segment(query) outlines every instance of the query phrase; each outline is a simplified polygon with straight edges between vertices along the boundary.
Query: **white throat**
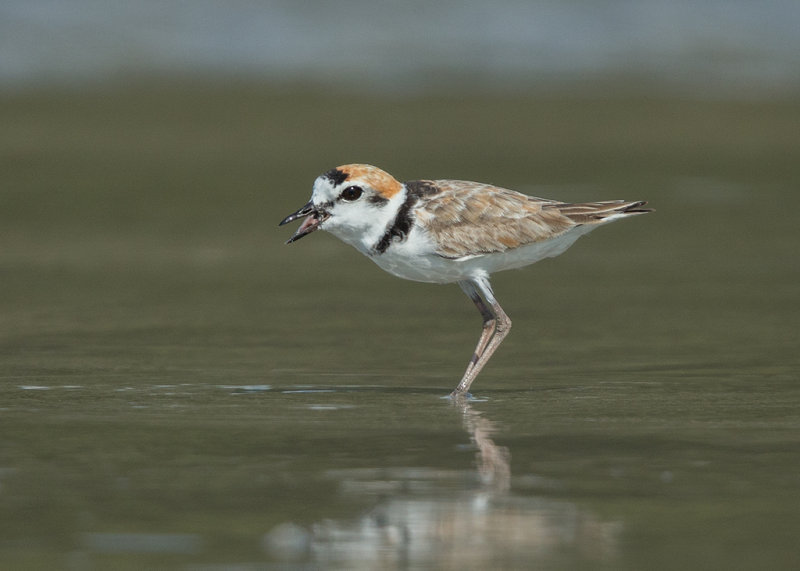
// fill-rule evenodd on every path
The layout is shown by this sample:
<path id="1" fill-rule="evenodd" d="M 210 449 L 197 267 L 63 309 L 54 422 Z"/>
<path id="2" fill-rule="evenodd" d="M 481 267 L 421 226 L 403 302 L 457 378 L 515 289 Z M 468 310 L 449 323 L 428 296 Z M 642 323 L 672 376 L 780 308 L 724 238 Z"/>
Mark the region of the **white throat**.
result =
<path id="1" fill-rule="evenodd" d="M 406 198 L 407 190 L 404 186 L 402 191 L 397 193 L 387 202 L 380 204 L 371 203 L 367 200 L 354 204 L 338 205 L 332 210 L 330 218 L 322 224 L 321 228 L 333 234 L 340 239 L 354 247 L 364 254 L 369 256 L 375 253 L 374 248 L 392 226 L 402 205 Z"/>

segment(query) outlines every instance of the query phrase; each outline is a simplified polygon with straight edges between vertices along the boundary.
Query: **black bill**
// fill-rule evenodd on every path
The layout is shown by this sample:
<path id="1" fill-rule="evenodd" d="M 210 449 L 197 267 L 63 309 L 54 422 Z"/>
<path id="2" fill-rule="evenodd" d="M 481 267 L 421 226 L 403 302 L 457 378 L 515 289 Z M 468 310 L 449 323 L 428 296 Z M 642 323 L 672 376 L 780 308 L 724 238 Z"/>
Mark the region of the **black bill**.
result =
<path id="1" fill-rule="evenodd" d="M 301 218 L 306 217 L 302 224 L 286 243 L 287 244 L 291 243 L 317 230 L 319 226 L 329 215 L 316 209 L 312 201 L 309 201 L 308 203 L 295 212 L 284 218 L 279 224 L 280 226 Z"/>

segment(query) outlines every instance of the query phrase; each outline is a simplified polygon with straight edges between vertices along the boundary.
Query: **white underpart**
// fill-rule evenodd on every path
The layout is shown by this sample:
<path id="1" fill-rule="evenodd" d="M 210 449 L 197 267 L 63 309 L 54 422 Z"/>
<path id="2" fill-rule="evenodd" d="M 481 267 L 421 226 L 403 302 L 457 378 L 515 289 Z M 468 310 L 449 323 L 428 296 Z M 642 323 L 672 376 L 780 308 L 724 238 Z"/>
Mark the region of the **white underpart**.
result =
<path id="1" fill-rule="evenodd" d="M 405 241 L 392 243 L 384 254 L 369 256 L 373 261 L 386 271 L 399 277 L 410 280 L 433 283 L 450 283 L 463 280 L 484 278 L 498 271 L 520 268 L 532 264 L 545 258 L 558 256 L 568 248 L 581 236 L 594 229 L 598 225 L 579 225 L 554 238 L 498 253 L 481 254 L 455 259 L 444 258 L 435 254 L 433 241 L 419 226 L 415 226 Z"/>

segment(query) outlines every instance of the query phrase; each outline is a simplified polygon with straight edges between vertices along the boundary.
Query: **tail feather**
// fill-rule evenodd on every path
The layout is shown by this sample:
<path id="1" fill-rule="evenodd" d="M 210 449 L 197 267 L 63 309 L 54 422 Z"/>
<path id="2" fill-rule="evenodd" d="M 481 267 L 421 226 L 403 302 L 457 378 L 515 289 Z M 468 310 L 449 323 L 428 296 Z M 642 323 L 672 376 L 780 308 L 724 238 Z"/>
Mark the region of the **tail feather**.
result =
<path id="1" fill-rule="evenodd" d="M 543 208 L 555 208 L 562 214 L 578 224 L 596 224 L 608 221 L 613 219 L 652 212 L 654 210 L 640 207 L 647 205 L 647 201 L 636 201 L 632 202 L 621 200 L 584 203 L 557 203 L 544 205 Z"/>

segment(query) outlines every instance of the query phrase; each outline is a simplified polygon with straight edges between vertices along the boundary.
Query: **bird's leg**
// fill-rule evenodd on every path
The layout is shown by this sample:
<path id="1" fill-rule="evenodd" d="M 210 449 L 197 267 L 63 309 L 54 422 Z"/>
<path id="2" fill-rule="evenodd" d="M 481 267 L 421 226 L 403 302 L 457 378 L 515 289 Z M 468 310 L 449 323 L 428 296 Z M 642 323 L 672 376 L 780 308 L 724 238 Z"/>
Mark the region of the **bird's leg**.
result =
<path id="1" fill-rule="evenodd" d="M 465 376 L 469 374 L 479 360 L 495 331 L 496 315 L 484 302 L 475 286 L 471 282 L 463 281 L 458 283 L 464 292 L 469 296 L 481 314 L 483 321 L 483 330 L 471 359 L 468 364 Z"/>
<path id="2" fill-rule="evenodd" d="M 460 382 L 451 396 L 459 396 L 467 393 L 470 386 L 510 330 L 511 324 L 510 320 L 494 297 L 487 279 L 482 278 L 473 280 L 458 282 L 462 289 L 472 300 L 483 317 L 483 330 L 474 353 Z"/>

